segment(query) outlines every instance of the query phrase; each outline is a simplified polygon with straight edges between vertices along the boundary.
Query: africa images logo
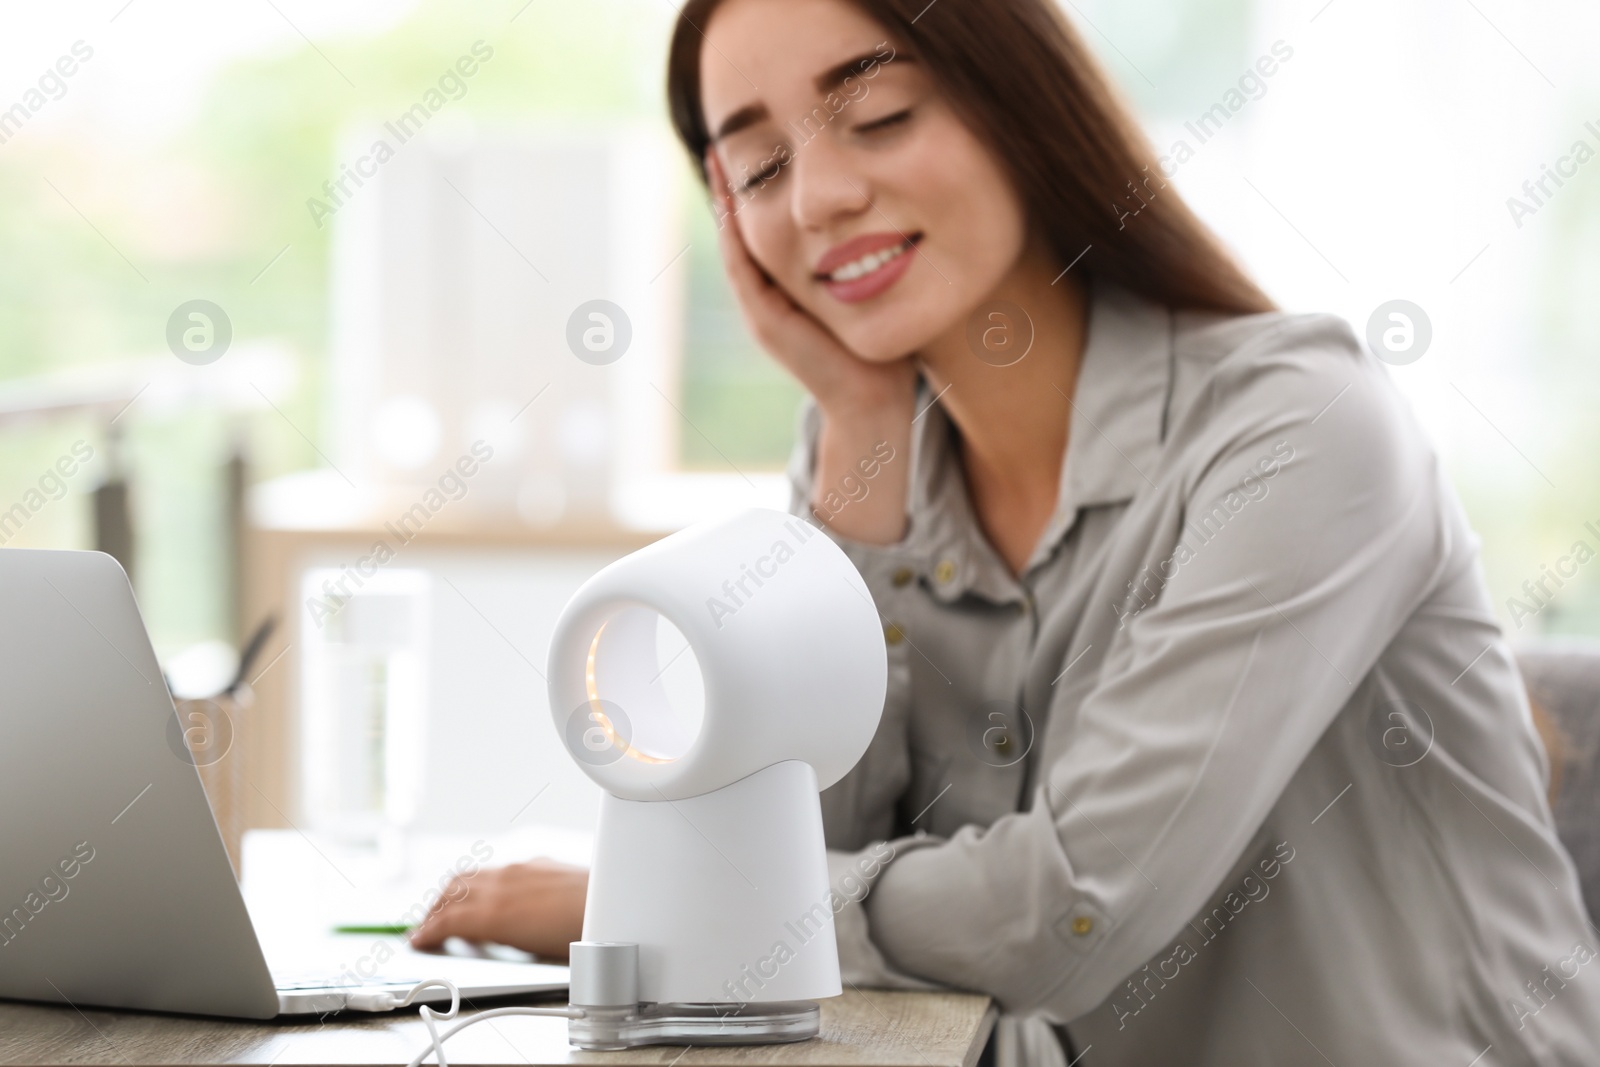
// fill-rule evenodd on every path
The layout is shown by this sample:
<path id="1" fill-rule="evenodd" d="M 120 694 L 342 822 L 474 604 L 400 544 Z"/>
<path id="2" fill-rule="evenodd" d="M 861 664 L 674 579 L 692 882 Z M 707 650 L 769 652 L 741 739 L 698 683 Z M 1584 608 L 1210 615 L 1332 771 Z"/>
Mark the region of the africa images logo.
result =
<path id="1" fill-rule="evenodd" d="M 32 922 L 51 904 L 65 900 L 71 891 L 69 883 L 95 856 L 95 850 L 89 842 L 83 841 L 76 844 L 71 852 L 50 868 L 39 880 L 36 887 L 28 891 L 21 903 L 0 917 L 0 948 L 6 947 L 20 935 L 25 927 Z"/>
<path id="2" fill-rule="evenodd" d="M 782 528 L 794 537 L 795 545 L 781 537 L 774 542 L 768 553 L 757 558 L 753 563 L 741 562 L 738 576 L 724 581 L 721 590 L 723 597 L 714 595 L 706 599 L 706 606 L 717 629 L 721 629 L 726 618 L 737 614 L 768 581 L 776 576 L 780 567 L 796 555 L 799 547 L 816 535 L 816 529 L 800 519 L 790 519 Z"/>

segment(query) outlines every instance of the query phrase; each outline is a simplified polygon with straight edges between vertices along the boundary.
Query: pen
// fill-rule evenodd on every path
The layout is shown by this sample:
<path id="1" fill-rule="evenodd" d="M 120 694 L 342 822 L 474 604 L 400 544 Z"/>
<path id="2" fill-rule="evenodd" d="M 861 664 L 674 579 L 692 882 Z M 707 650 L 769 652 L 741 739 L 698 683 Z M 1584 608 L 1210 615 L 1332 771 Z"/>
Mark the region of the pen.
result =
<path id="1" fill-rule="evenodd" d="M 243 684 L 253 663 L 258 656 L 276 625 L 276 617 L 270 614 L 261 623 L 240 652 L 239 661 L 235 677 L 225 689 L 225 693 L 232 694 Z"/>

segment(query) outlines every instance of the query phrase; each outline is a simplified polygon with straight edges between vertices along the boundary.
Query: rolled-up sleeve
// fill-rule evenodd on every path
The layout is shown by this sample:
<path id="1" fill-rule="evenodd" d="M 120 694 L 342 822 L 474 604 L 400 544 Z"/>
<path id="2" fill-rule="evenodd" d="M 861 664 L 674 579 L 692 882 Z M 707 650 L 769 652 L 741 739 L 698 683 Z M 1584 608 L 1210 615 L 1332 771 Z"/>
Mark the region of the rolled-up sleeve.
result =
<path id="1" fill-rule="evenodd" d="M 823 529 L 853 563 L 870 589 L 877 590 L 888 588 L 894 571 L 916 556 L 909 524 L 902 541 L 884 545 L 862 543 L 840 535 L 822 521 L 813 509 L 812 502 L 815 490 L 816 451 L 820 433 L 820 413 L 813 400 L 806 398 L 797 417 L 797 443 L 791 454 L 787 474 L 790 490 L 789 511 Z M 894 456 L 884 462 L 913 462 L 911 457 Z M 867 492 L 872 492 L 871 482 L 862 480 Z"/>
<path id="2" fill-rule="evenodd" d="M 891 967 L 935 981 L 991 993 L 1005 1009 L 1067 1021 L 1093 1008 L 1175 936 L 1223 882 L 1309 753 L 1426 592 L 1448 553 L 1439 513 L 1437 464 L 1381 368 L 1349 342 L 1325 339 L 1227 359 L 1174 423 L 1160 467 L 1124 515 L 1117 539 L 1145 543 L 1144 565 L 1159 572 L 1136 604 L 1104 595 L 1085 610 L 1106 612 L 1107 649 L 1096 684 L 1069 709 L 1068 742 L 1040 775 L 1031 808 L 894 857 L 864 902 L 873 940 Z M 1225 529 L 1205 540 L 1202 517 L 1221 505 L 1232 515 Z"/>

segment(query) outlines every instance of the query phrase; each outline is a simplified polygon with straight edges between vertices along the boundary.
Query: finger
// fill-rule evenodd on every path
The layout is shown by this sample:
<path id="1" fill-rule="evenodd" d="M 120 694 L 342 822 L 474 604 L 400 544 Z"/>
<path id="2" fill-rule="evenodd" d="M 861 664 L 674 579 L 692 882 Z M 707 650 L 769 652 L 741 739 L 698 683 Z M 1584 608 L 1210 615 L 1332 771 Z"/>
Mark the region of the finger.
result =
<path id="1" fill-rule="evenodd" d="M 450 934 L 452 921 L 446 912 L 435 910 L 409 932 L 409 941 L 414 948 L 428 949 L 439 947 Z"/>
<path id="2" fill-rule="evenodd" d="M 442 892 L 442 901 L 450 903 L 457 903 L 463 900 L 473 892 L 475 884 L 464 878 L 453 878 L 445 887 Z"/>
<path id="3" fill-rule="evenodd" d="M 718 242 L 735 289 L 751 299 L 780 302 L 776 310 L 787 310 L 793 307 L 785 294 L 776 286 L 750 253 L 734 220 L 739 207 L 728 184 L 720 161 L 714 151 L 708 153 L 708 165 L 712 176 L 713 188 L 720 192 L 724 212 L 723 225 L 719 226 Z"/>
<path id="4" fill-rule="evenodd" d="M 436 925 L 429 922 L 424 922 L 410 932 L 408 939 L 411 946 L 418 949 L 427 950 L 440 947 L 448 934 L 442 933 Z"/>
<path id="5" fill-rule="evenodd" d="M 723 216 L 719 223 L 718 243 L 730 276 L 737 289 L 744 289 L 755 295 L 759 288 L 769 287 L 766 277 L 752 259 L 733 220 L 736 214 L 736 204 L 715 151 L 707 153 L 708 169 L 713 192 L 718 197 L 723 208 Z"/>
<path id="6" fill-rule="evenodd" d="M 470 894 L 470 888 L 462 877 L 457 876 L 451 878 L 449 882 L 440 890 L 440 894 L 430 906 L 428 910 L 429 917 Z"/>
<path id="7" fill-rule="evenodd" d="M 758 344 L 813 391 L 826 383 L 828 358 L 816 359 L 802 354 L 826 351 L 843 356 L 847 353 L 834 334 L 769 277 L 752 256 L 736 224 L 732 222 L 736 213 L 734 200 L 719 158 L 713 149 L 705 154 L 709 183 L 724 205 L 725 216 L 717 237 L 729 283 L 745 319 L 746 325 Z"/>
<path id="8" fill-rule="evenodd" d="M 772 281 L 750 253 L 736 225 L 730 221 L 719 229 L 717 240 L 731 287 L 737 300 L 749 319 L 748 325 L 759 340 L 769 344 L 774 338 L 776 329 L 803 329 L 810 324 L 809 318 L 781 288 Z M 714 152 L 707 152 L 707 167 L 714 190 L 720 190 L 728 221 L 734 216 L 734 200 L 726 182 L 720 161 Z"/>
<path id="9" fill-rule="evenodd" d="M 457 932 L 474 922 L 470 909 L 465 905 L 473 896 L 473 876 L 454 876 L 447 882 L 440 895 L 430 905 L 427 913 L 410 933 L 413 945 L 432 947 L 439 945 L 447 936 L 456 936 Z"/>
<path id="10" fill-rule="evenodd" d="M 466 900 L 447 904 L 432 912 L 425 920 L 410 932 L 410 941 L 414 947 L 426 949 L 440 947 L 448 937 L 456 936 L 471 940 L 485 940 L 482 934 L 485 923 L 485 917 L 481 909 Z"/>
<path id="11" fill-rule="evenodd" d="M 714 148 L 706 150 L 706 165 L 709 186 L 714 199 L 722 208 L 723 214 L 719 222 L 719 228 L 736 213 L 736 207 L 720 161 Z"/>

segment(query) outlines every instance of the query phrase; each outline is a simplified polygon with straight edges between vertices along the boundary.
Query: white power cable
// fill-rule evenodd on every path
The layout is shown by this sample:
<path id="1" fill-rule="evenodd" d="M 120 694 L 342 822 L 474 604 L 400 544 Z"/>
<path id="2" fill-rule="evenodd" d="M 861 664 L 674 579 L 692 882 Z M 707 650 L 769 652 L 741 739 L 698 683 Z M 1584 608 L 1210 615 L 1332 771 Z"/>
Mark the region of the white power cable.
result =
<path id="1" fill-rule="evenodd" d="M 484 1011 L 458 1023 L 441 1034 L 434 1023 L 436 1019 L 454 1019 L 460 1007 L 459 989 L 446 979 L 430 979 L 416 984 L 402 999 L 389 992 L 354 994 L 347 999 L 346 1007 L 352 1010 L 369 1011 L 387 1011 L 410 1006 L 421 991 L 434 986 L 448 990 L 451 1000 L 448 1011 L 441 1013 L 425 1003 L 418 1009 L 430 1036 L 430 1043 L 411 1060 L 407 1067 L 419 1067 L 431 1051 L 435 1056 L 438 1067 L 448 1067 L 442 1044 L 450 1037 L 471 1025 L 497 1016 L 528 1015 L 573 1019 L 585 1017 L 584 1009 L 569 1007 L 508 1007 Z"/>

